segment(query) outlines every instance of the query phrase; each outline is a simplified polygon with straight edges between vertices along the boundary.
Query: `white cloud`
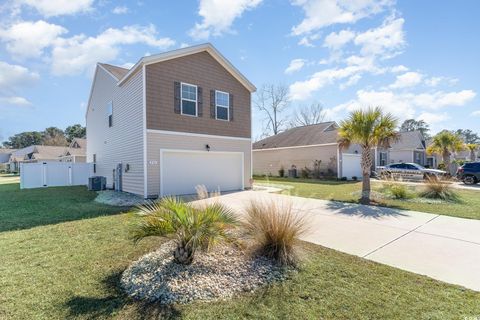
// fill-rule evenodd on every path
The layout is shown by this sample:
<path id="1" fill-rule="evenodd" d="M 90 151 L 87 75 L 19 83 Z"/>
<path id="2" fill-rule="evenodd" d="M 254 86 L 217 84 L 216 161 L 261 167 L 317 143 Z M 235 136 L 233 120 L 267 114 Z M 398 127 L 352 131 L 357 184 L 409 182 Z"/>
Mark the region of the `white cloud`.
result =
<path id="1" fill-rule="evenodd" d="M 127 69 L 130 69 L 136 64 L 129 62 L 127 62 L 119 66 Z"/>
<path id="2" fill-rule="evenodd" d="M 354 40 L 355 45 L 361 46 L 360 52 L 363 56 L 378 56 L 384 59 L 390 58 L 400 53 L 405 45 L 404 33 L 403 29 L 404 19 L 400 18 L 395 19 L 392 17 L 388 17 L 380 27 L 371 29 L 357 35 Z"/>
<path id="3" fill-rule="evenodd" d="M 299 41 L 298 44 L 301 45 L 308 47 L 315 47 L 314 43 L 312 42 L 318 40 L 321 36 L 320 32 L 315 34 L 307 35 L 302 37 Z"/>
<path id="4" fill-rule="evenodd" d="M 439 109 L 444 107 L 457 106 L 462 106 L 471 101 L 477 94 L 472 90 L 463 90 L 456 92 L 448 92 L 438 91 L 431 93 L 424 93 L 416 95 L 411 94 L 405 97 L 410 99 L 412 103 L 419 107 L 431 109 Z"/>
<path id="5" fill-rule="evenodd" d="M 333 24 L 337 24 L 354 23 L 358 20 L 380 12 L 393 3 L 391 0 L 359 0 L 355 1 L 349 0 L 293 0 L 291 4 L 301 7 L 305 13 L 305 17 L 301 23 L 292 28 L 292 35 L 302 35 L 307 34 Z"/>
<path id="6" fill-rule="evenodd" d="M 38 73 L 30 71 L 30 70 L 22 66 L 18 65 L 12 65 L 2 61 L 0 61 L 0 92 L 5 94 L 14 92 L 18 89 L 22 87 L 27 86 L 33 83 L 39 79 Z"/>
<path id="7" fill-rule="evenodd" d="M 392 73 L 396 73 L 405 72 L 409 70 L 406 66 L 402 65 L 396 65 L 398 66 L 394 66 L 390 68 L 390 70 Z"/>
<path id="8" fill-rule="evenodd" d="M 352 65 L 344 68 L 338 68 L 326 69 L 315 73 L 308 79 L 304 81 L 298 81 L 291 84 L 289 88 L 290 94 L 290 98 L 293 100 L 305 100 L 310 98 L 311 94 L 316 91 L 329 84 L 332 84 L 336 81 L 343 79 L 349 78 L 355 75 L 368 70 L 372 67 L 368 65 Z"/>
<path id="9" fill-rule="evenodd" d="M 406 119 L 413 118 L 423 119 L 429 123 L 436 123 L 447 120 L 451 117 L 445 112 L 441 113 L 428 111 L 428 109 L 436 109 L 442 107 L 449 107 L 462 106 L 471 100 L 475 93 L 473 92 L 464 92 L 472 90 L 465 90 L 458 92 L 440 92 L 415 94 L 411 93 L 395 93 L 394 91 L 384 90 L 379 91 L 373 90 L 357 90 L 355 98 L 342 104 L 335 106 L 327 111 L 331 117 L 337 116 L 344 111 L 350 112 L 359 108 L 364 108 L 380 106 L 385 112 L 389 112 L 395 116 L 401 121 Z M 414 115 L 420 113 L 418 117 Z"/>
<path id="10" fill-rule="evenodd" d="M 30 106 L 31 104 L 31 102 L 26 99 L 27 98 L 16 96 L 12 96 L 10 97 L 0 97 L 0 104 L 12 105 L 17 106 Z"/>
<path id="11" fill-rule="evenodd" d="M 304 59 L 293 59 L 285 70 L 285 74 L 290 74 L 295 72 L 298 71 L 303 68 L 306 62 L 306 60 Z"/>
<path id="12" fill-rule="evenodd" d="M 199 12 L 198 13 L 203 19 L 201 23 L 196 23 L 194 27 L 189 31 L 189 35 L 195 39 L 208 39 L 211 35 L 218 36 L 225 32 L 229 32 L 232 25 L 235 19 L 240 17 L 243 13 L 245 11 L 253 9 L 259 5 L 263 0 L 238 0 L 234 1 L 214 0 L 200 0 Z"/>
<path id="13" fill-rule="evenodd" d="M 116 6 L 112 11 L 112 13 L 117 14 L 119 15 L 128 13 L 129 11 L 128 7 L 126 6 Z"/>
<path id="14" fill-rule="evenodd" d="M 95 37 L 88 37 L 82 34 L 69 38 L 61 38 L 57 40 L 52 50 L 52 70 L 55 75 L 70 75 L 82 73 L 94 67 L 95 63 L 99 61 L 110 61 L 116 59 L 120 51 L 120 45 L 144 44 L 161 49 L 165 49 L 174 45 L 175 41 L 167 37 L 157 38 L 157 32 L 154 26 L 151 25 L 147 27 L 135 26 L 126 26 L 121 29 L 110 28 Z"/>
<path id="15" fill-rule="evenodd" d="M 423 120 L 429 124 L 434 124 L 438 123 L 443 122 L 450 119 L 450 116 L 446 113 L 436 113 L 424 112 L 418 116 L 417 119 L 418 120 Z"/>
<path id="16" fill-rule="evenodd" d="M 480 110 L 477 110 L 473 112 L 470 114 L 473 116 L 479 116 L 480 118 Z"/>
<path id="17" fill-rule="evenodd" d="M 341 30 L 341 31 L 337 33 L 333 32 L 326 36 L 324 42 L 323 46 L 328 48 L 332 50 L 337 50 L 339 49 L 349 42 L 354 39 L 355 35 L 355 33 L 349 30 Z"/>
<path id="18" fill-rule="evenodd" d="M 64 15 L 72 15 L 78 13 L 86 12 L 92 9 L 92 5 L 95 0 L 18 0 L 15 2 L 19 5 L 25 5 L 31 7 L 35 9 L 41 14 L 46 17 L 50 17 Z"/>
<path id="19" fill-rule="evenodd" d="M 410 87 L 417 85 L 421 83 L 423 78 L 423 75 L 417 72 L 408 72 L 401 75 L 398 75 L 395 82 L 388 87 L 396 89 Z"/>
<path id="20" fill-rule="evenodd" d="M 34 22 L 28 21 L 16 23 L 5 29 L 0 29 L 0 39 L 7 44 L 6 45 L 7 50 L 15 57 L 37 57 L 42 55 L 45 48 L 53 44 L 59 36 L 67 32 L 67 30 L 61 26 L 48 23 L 42 20 Z"/>

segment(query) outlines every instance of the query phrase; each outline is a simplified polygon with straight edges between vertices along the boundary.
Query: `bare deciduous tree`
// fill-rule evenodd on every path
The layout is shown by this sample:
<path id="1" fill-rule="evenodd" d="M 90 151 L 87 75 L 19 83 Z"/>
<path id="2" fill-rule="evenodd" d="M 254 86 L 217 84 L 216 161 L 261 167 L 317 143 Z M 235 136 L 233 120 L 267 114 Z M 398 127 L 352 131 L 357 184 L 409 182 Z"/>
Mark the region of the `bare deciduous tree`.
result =
<path id="1" fill-rule="evenodd" d="M 323 122 L 326 116 L 326 113 L 323 107 L 320 103 L 314 103 L 309 106 L 305 106 L 301 107 L 295 111 L 294 119 L 290 122 L 290 126 L 293 127 L 309 125 L 317 124 Z"/>
<path id="2" fill-rule="evenodd" d="M 263 131 L 264 135 L 268 135 L 272 133 L 275 135 L 282 131 L 288 120 L 281 114 L 289 107 L 288 87 L 283 85 L 265 84 L 258 90 L 254 104 L 256 108 L 262 112 L 265 116 L 265 119 Z"/>

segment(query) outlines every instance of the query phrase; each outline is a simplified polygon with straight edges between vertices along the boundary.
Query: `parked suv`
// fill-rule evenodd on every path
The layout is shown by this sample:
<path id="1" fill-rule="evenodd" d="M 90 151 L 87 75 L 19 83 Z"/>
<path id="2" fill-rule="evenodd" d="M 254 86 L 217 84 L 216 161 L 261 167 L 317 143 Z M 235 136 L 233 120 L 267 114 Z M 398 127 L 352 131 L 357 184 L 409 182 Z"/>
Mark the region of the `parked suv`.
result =
<path id="1" fill-rule="evenodd" d="M 441 170 L 424 168 L 424 167 L 415 163 L 394 163 L 381 167 L 377 167 L 380 177 L 383 179 L 394 178 L 392 179 L 401 178 L 408 180 L 416 180 L 437 179 L 443 179 L 448 176 L 446 172 Z"/>
<path id="2" fill-rule="evenodd" d="M 464 164 L 464 165 L 457 169 L 457 173 L 456 174 L 458 179 L 463 181 L 465 184 L 469 185 L 476 184 L 480 182 L 480 162 L 468 162 Z"/>

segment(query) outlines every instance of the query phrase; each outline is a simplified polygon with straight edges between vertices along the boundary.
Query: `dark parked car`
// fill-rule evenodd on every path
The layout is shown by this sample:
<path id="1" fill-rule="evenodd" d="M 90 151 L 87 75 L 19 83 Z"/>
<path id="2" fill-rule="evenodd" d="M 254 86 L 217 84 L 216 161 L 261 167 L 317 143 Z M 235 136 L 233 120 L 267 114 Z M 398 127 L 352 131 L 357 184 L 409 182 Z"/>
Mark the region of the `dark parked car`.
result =
<path id="1" fill-rule="evenodd" d="M 469 185 L 476 184 L 480 182 L 480 162 L 469 162 L 464 164 L 464 165 L 457 169 L 457 178 L 462 181 L 466 184 Z"/>
<path id="2" fill-rule="evenodd" d="M 396 179 L 400 178 L 408 180 L 415 180 L 438 179 L 443 179 L 449 176 L 447 174 L 445 171 L 434 169 L 428 169 L 422 166 L 415 163 L 394 163 L 381 167 L 377 167 L 380 178 L 385 179 L 391 178 Z"/>

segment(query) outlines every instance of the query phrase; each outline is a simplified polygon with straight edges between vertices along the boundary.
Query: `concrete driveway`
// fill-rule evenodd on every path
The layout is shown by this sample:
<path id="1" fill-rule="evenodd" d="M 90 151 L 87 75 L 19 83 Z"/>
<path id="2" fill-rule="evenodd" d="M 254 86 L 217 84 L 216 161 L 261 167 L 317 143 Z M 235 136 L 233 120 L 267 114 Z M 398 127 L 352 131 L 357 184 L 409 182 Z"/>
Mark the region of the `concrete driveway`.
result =
<path id="1" fill-rule="evenodd" d="M 272 201 L 283 203 L 291 203 L 294 209 L 306 214 L 311 222 L 310 231 L 304 236 L 303 240 L 409 271 L 429 276 L 442 281 L 461 285 L 480 292 L 480 220 L 464 219 L 425 213 L 399 210 L 282 195 L 258 191 L 244 191 L 202 201 L 218 201 L 232 208 L 241 211 L 251 200 Z"/>

